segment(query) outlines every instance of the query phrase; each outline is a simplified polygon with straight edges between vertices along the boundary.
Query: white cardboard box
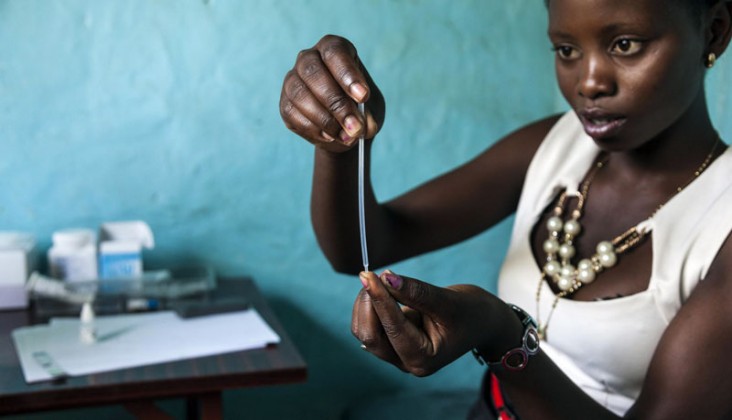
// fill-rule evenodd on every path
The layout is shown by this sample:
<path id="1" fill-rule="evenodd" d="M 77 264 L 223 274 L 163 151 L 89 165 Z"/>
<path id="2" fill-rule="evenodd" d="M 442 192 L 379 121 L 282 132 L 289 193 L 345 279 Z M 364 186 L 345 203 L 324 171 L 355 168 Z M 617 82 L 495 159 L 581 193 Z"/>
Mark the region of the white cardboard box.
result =
<path id="1" fill-rule="evenodd" d="M 23 308 L 27 307 L 28 299 L 25 284 L 30 274 L 35 268 L 36 257 L 35 240 L 31 234 L 16 232 L 0 232 L 0 309 Z"/>

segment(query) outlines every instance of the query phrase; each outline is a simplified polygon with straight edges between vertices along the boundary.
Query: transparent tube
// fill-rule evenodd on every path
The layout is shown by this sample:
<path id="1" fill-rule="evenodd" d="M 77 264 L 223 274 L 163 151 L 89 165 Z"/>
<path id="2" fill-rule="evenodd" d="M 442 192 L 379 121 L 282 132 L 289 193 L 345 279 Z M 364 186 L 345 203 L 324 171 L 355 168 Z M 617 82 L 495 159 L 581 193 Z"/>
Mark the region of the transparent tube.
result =
<path id="1" fill-rule="evenodd" d="M 358 196 L 359 218 L 359 224 L 361 248 L 362 259 L 364 271 L 368 271 L 369 263 L 366 235 L 364 194 L 365 172 L 365 156 L 364 133 L 359 137 L 358 152 Z M 365 107 L 364 103 L 359 103 L 358 106 L 359 111 L 365 122 Z"/>

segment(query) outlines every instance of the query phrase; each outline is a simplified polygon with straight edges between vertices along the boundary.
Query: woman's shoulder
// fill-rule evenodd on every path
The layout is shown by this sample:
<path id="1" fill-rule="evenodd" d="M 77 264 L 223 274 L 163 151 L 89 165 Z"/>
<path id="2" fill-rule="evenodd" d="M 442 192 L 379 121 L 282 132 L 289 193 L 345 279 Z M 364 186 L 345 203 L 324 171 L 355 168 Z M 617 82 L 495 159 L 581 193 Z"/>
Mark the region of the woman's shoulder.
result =
<path id="1" fill-rule="evenodd" d="M 515 130 L 502 139 L 499 143 L 504 142 L 526 146 L 535 150 L 551 133 L 565 129 L 571 122 L 573 113 L 556 113 L 531 122 Z"/>
<path id="2" fill-rule="evenodd" d="M 556 188 L 561 187 L 573 188 L 578 185 L 600 150 L 594 142 L 585 132 L 583 126 L 575 113 L 570 111 L 562 114 L 555 115 L 539 122 L 535 126 L 527 129 L 543 129 L 543 134 L 535 141 L 530 164 L 527 169 L 527 180 L 529 189 L 537 193 L 544 191 L 552 191 Z"/>
<path id="3" fill-rule="evenodd" d="M 583 126 L 577 116 L 573 111 L 555 115 L 544 121 L 552 124 L 541 139 L 539 152 L 546 154 L 558 154 L 562 155 L 577 150 L 578 148 L 591 150 L 594 154 L 598 151 L 597 147 L 590 137 L 585 132 Z"/>
<path id="4" fill-rule="evenodd" d="M 482 168 L 501 167 L 509 167 L 515 170 L 510 172 L 520 172 L 522 179 L 525 172 L 537 151 L 545 140 L 549 137 L 552 132 L 557 130 L 561 125 L 562 120 L 567 119 L 566 114 L 555 114 L 533 121 L 514 130 L 500 139 L 492 146 L 478 156 L 476 160 Z"/>
<path id="5" fill-rule="evenodd" d="M 573 111 L 554 114 L 532 122 L 519 128 L 505 137 L 496 144 L 496 148 L 505 150 L 509 160 L 524 162 L 527 168 L 537 156 L 541 157 L 540 161 L 544 162 L 547 158 L 553 156 L 562 160 L 562 156 L 570 154 L 578 148 L 582 149 L 591 148 L 592 153 L 596 153 L 596 147 L 592 141 L 588 139 L 578 118 Z M 588 141 L 577 141 L 582 138 Z"/>

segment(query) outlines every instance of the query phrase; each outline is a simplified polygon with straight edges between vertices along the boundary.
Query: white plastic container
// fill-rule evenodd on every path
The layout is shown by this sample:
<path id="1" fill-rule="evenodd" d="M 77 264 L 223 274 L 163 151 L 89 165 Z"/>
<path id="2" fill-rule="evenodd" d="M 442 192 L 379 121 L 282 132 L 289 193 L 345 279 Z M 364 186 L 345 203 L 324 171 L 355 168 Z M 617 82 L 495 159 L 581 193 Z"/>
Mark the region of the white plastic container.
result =
<path id="1" fill-rule="evenodd" d="M 52 237 L 53 245 L 48 252 L 48 258 L 50 273 L 52 277 L 70 282 L 96 280 L 98 276 L 97 265 L 96 234 L 92 229 L 66 229 L 55 232 Z"/>

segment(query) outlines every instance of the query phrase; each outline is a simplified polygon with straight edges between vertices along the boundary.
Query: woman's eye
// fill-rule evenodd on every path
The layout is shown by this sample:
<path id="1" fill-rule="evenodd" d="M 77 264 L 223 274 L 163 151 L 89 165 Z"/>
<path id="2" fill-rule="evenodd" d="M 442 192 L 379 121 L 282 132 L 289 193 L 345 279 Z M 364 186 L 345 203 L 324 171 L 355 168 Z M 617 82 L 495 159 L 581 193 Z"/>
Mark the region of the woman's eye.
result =
<path id="1" fill-rule="evenodd" d="M 640 51 L 642 47 L 642 43 L 638 40 L 626 39 L 620 39 L 613 44 L 611 51 L 616 54 L 625 56 L 632 55 Z"/>
<path id="2" fill-rule="evenodd" d="M 579 56 L 579 52 L 573 47 L 564 45 L 556 46 L 553 49 L 559 58 L 566 60 L 577 58 Z"/>

